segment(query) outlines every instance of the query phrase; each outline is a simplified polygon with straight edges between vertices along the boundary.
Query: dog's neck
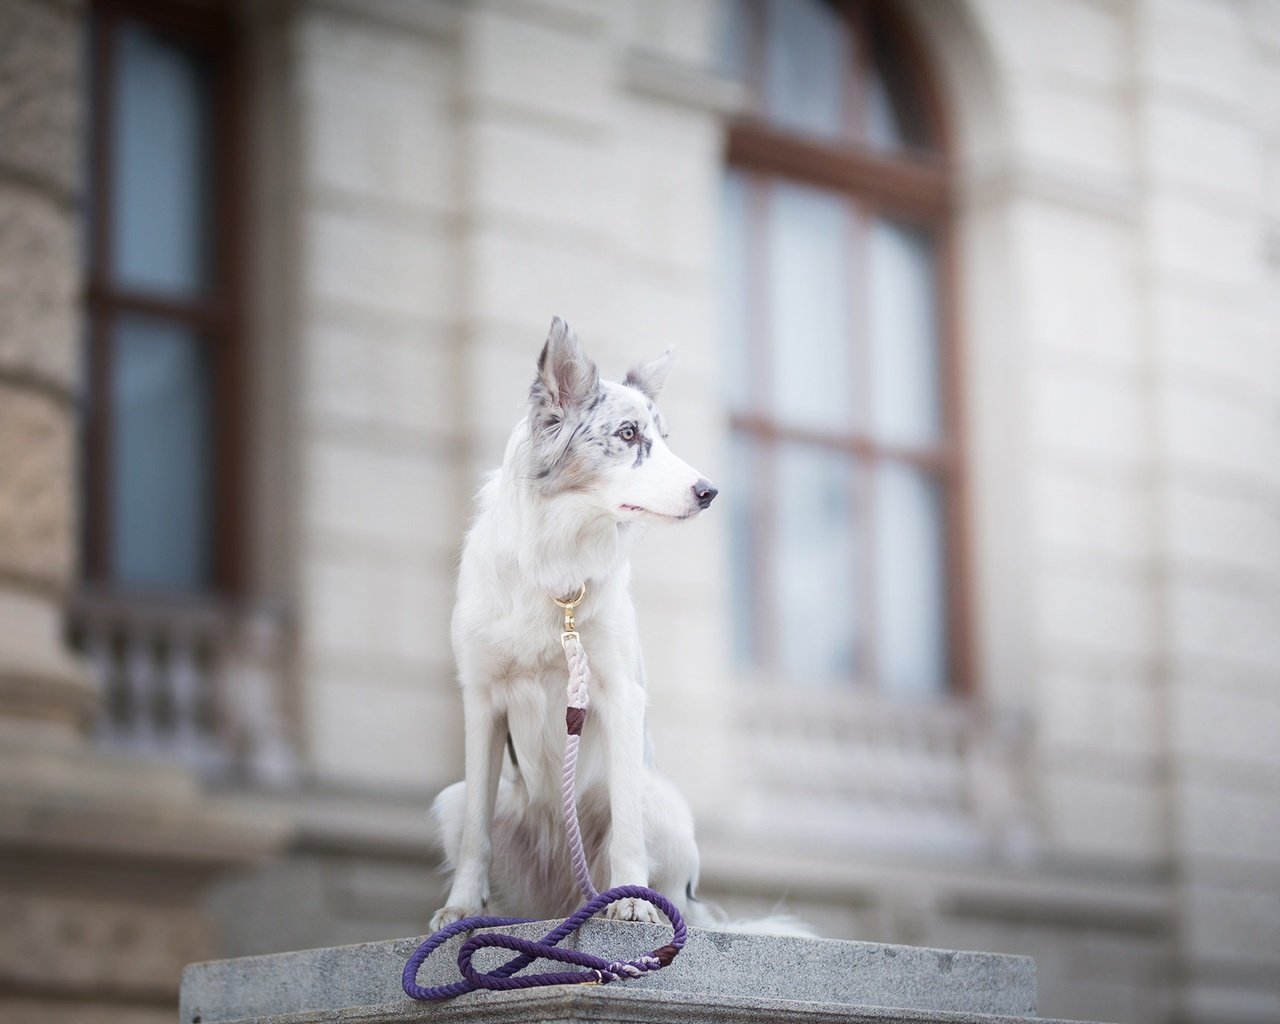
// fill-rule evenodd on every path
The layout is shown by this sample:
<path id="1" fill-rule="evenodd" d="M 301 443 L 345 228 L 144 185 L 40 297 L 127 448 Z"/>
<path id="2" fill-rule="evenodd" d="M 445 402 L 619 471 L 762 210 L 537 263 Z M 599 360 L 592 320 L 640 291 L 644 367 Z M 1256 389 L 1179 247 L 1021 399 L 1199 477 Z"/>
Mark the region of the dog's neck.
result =
<path id="1" fill-rule="evenodd" d="M 531 490 L 526 483 L 505 477 L 500 484 L 501 534 L 512 542 L 521 579 L 532 589 L 553 596 L 572 596 L 585 582 L 593 592 L 605 581 L 620 576 L 626 579 L 635 524 L 619 522 L 606 514 L 586 509 L 578 496 L 569 495 L 546 497 Z"/>

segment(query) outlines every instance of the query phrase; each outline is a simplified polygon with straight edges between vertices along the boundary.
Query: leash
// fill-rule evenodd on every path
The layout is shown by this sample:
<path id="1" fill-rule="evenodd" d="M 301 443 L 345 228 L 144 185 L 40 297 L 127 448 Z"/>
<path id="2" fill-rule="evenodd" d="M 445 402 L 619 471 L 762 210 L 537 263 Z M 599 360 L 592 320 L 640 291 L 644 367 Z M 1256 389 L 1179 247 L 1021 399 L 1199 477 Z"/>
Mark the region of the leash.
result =
<path id="1" fill-rule="evenodd" d="M 472 916 L 447 925 L 422 942 L 406 962 L 402 977 L 402 989 L 413 999 L 425 1001 L 443 1000 L 481 989 L 499 991 L 568 984 L 602 984 L 641 976 L 669 965 L 687 941 L 687 928 L 677 908 L 664 895 L 646 886 L 622 885 L 598 893 L 591 879 L 577 814 L 576 769 L 581 736 L 589 703 L 590 667 L 576 627 L 574 611 L 586 595 L 585 582 L 576 597 L 566 600 L 552 598 L 565 613 L 561 641 L 569 670 L 566 718 L 566 741 L 562 775 L 563 816 L 575 879 L 588 902 L 566 920 L 538 940 L 530 940 L 494 931 L 472 936 L 463 943 L 457 956 L 461 980 L 445 985 L 424 988 L 416 982 L 420 968 L 432 952 L 455 935 L 480 929 L 528 923 L 533 919 L 517 917 Z M 665 916 L 673 931 L 671 942 L 635 959 L 611 961 L 593 954 L 558 947 L 560 943 L 601 910 L 622 899 L 643 899 L 651 904 Z M 489 971 L 479 971 L 471 963 L 476 952 L 488 947 L 511 950 L 519 955 Z M 516 977 L 512 976 L 539 958 L 581 967 L 587 970 L 559 971 Z"/>

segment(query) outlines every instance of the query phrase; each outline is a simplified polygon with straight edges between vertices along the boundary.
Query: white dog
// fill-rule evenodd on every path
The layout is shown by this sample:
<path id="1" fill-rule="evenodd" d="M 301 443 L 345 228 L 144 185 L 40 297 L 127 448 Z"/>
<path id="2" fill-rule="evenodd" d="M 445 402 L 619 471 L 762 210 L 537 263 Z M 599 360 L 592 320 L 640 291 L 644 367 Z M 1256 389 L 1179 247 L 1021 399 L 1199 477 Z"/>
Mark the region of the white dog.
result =
<path id="1" fill-rule="evenodd" d="M 555 319 L 538 362 L 527 415 L 510 436 L 502 466 L 483 486 L 462 556 L 451 634 L 465 711 L 465 780 L 442 791 L 433 808 L 454 876 L 447 904 L 432 917 L 432 930 L 482 912 L 551 918 L 566 916 L 580 905 L 562 822 L 560 779 L 565 739 L 566 663 L 560 642 L 561 612 L 552 599 L 573 597 L 585 583 L 585 599 L 576 611 L 577 628 L 593 669 L 591 703 L 578 760 L 577 790 L 583 837 L 592 876 L 601 889 L 623 884 L 652 885 L 675 903 L 693 924 L 712 924 L 713 917 L 694 897 L 699 865 L 691 812 L 683 798 L 652 766 L 645 726 L 645 679 L 629 587 L 629 551 L 640 523 L 686 520 L 709 507 L 717 492 L 712 484 L 670 450 L 656 400 L 668 370 L 669 354 L 629 372 L 622 384 L 602 380 L 565 321 Z M 624 920 L 659 921 L 657 911 L 643 900 L 612 904 L 608 915 Z"/>

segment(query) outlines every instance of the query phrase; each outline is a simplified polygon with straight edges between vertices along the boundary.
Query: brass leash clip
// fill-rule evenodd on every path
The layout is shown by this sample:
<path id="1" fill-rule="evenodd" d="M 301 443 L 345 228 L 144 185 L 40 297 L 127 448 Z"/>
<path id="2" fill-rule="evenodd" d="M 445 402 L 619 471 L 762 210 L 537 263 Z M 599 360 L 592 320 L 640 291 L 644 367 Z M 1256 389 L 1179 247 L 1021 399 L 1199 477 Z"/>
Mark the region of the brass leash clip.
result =
<path id="1" fill-rule="evenodd" d="M 584 581 L 576 597 L 567 600 L 552 597 L 556 604 L 564 610 L 564 628 L 561 634 L 562 646 L 566 644 L 570 637 L 580 639 L 576 630 L 575 615 L 575 610 L 585 597 L 586 586 Z"/>

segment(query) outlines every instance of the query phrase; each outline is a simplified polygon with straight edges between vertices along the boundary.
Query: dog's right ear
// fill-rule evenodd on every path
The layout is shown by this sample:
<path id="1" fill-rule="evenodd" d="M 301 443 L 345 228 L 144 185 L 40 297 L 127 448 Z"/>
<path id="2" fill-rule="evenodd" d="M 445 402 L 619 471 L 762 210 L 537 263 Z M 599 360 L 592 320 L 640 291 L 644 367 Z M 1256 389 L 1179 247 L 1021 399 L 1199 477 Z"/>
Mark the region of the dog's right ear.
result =
<path id="1" fill-rule="evenodd" d="M 538 374 L 531 389 L 530 397 L 533 410 L 547 424 L 558 424 L 569 412 L 584 407 L 599 392 L 600 376 L 596 365 L 583 351 L 573 331 L 561 317 L 554 317 L 537 365 Z"/>

